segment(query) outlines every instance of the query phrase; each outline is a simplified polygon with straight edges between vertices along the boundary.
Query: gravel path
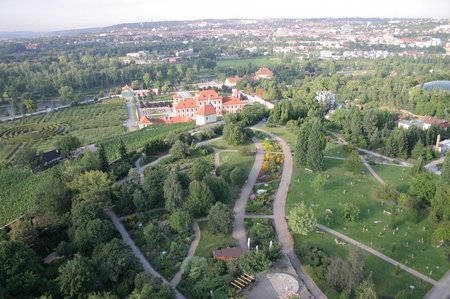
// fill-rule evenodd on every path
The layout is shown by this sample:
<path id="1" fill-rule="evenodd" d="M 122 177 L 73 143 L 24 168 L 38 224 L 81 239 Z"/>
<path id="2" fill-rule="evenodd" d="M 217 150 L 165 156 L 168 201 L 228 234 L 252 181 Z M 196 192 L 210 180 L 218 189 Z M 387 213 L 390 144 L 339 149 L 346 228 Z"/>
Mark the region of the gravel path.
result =
<path id="1" fill-rule="evenodd" d="M 288 229 L 285 213 L 285 204 L 291 180 L 293 168 L 293 161 L 290 149 L 287 143 L 279 137 L 269 132 L 258 128 L 253 128 L 256 130 L 262 131 L 270 136 L 278 142 L 282 148 L 284 159 L 284 166 L 279 186 L 274 203 L 274 220 L 279 242 L 281 243 L 284 252 L 288 257 L 294 269 L 296 270 L 297 274 L 311 294 L 316 298 L 327 298 L 314 281 L 306 272 L 300 262 L 294 250 L 294 241 Z"/>
<path id="2" fill-rule="evenodd" d="M 232 235 L 237 241 L 240 247 L 245 251 L 247 250 L 247 234 L 245 228 L 244 220 L 245 216 L 245 209 L 247 202 L 262 166 L 264 156 L 261 142 L 257 139 L 253 137 L 252 140 L 255 143 L 256 149 L 255 161 L 247 180 L 242 187 L 240 195 L 235 204 L 234 209 L 235 220 L 234 222 Z"/>

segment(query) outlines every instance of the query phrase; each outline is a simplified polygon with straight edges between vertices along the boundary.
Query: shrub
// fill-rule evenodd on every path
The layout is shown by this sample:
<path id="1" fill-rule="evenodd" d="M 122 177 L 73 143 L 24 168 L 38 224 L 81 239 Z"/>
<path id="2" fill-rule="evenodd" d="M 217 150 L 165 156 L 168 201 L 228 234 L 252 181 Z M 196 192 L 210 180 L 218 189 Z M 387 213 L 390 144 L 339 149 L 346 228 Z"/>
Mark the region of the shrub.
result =
<path id="1" fill-rule="evenodd" d="M 237 186 L 241 186 L 246 180 L 247 179 L 245 171 L 240 167 L 235 167 L 230 173 L 230 179 L 233 184 Z"/>

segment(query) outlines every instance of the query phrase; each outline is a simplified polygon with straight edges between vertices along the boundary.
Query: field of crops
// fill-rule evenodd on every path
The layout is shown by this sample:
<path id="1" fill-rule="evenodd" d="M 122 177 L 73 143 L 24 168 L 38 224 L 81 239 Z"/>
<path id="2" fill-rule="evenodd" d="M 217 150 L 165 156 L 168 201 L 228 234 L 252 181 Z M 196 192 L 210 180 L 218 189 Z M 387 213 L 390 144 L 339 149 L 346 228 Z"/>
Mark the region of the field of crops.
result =
<path id="1" fill-rule="evenodd" d="M 37 115 L 12 122 L 0 124 L 0 160 L 5 158 L 15 146 L 23 141 L 28 141 L 30 145 L 39 150 L 45 151 L 53 148 L 56 137 L 68 133 L 79 138 L 82 144 L 89 144 L 108 137 L 120 135 L 123 131 L 123 121 L 127 119 L 127 114 L 126 107 L 122 100 L 109 100 L 102 103 L 72 107 L 50 112 L 51 113 Z"/>
<path id="2" fill-rule="evenodd" d="M 113 161 L 119 158 L 118 145 L 119 147 L 119 139 L 121 138 L 126 146 L 129 153 L 145 146 L 149 142 L 154 139 L 164 138 L 172 134 L 184 132 L 194 128 L 195 126 L 195 122 L 190 122 L 188 123 L 184 123 L 165 125 L 154 125 L 141 130 L 132 132 L 119 136 L 108 138 L 99 142 L 105 147 L 106 154 L 109 161 Z"/>
<path id="3" fill-rule="evenodd" d="M 27 212 L 31 208 L 36 194 L 37 194 L 50 178 L 50 171 L 45 171 L 37 174 L 33 174 L 28 171 L 15 168 L 8 168 L 0 171 L 0 227 Z"/>

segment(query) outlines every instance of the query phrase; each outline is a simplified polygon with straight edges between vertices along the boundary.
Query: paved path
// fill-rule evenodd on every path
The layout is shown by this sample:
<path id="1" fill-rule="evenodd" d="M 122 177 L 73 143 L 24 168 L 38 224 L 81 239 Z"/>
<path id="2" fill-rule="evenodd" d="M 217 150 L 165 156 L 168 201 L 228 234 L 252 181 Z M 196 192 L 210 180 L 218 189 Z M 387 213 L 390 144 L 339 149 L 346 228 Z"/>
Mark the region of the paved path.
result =
<path id="1" fill-rule="evenodd" d="M 386 184 L 384 180 L 379 176 L 367 162 L 364 157 L 363 158 L 360 154 L 360 158 L 363 163 L 365 166 L 376 180 L 381 184 L 384 185 Z"/>
<path id="2" fill-rule="evenodd" d="M 437 169 L 437 165 L 443 163 L 445 159 L 445 156 L 433 161 L 432 161 L 426 165 L 425 166 L 426 169 L 431 172 L 437 175 L 441 175 L 441 171 Z"/>
<path id="3" fill-rule="evenodd" d="M 274 215 L 261 215 L 251 214 L 247 214 L 243 217 L 246 219 L 274 219 Z"/>
<path id="4" fill-rule="evenodd" d="M 131 132 L 136 130 L 136 121 L 134 120 L 133 113 L 133 103 L 130 101 L 132 100 L 127 100 L 127 104 L 126 102 L 127 108 L 128 118 L 125 122 L 126 125 L 128 129 L 128 132 Z"/>
<path id="5" fill-rule="evenodd" d="M 189 250 L 187 255 L 183 261 L 179 271 L 178 271 L 170 282 L 170 283 L 174 288 L 180 283 L 182 276 L 184 272 L 184 266 L 186 262 L 189 258 L 193 257 L 196 251 L 199 242 L 201 237 L 201 231 L 197 220 L 193 220 L 193 228 L 195 237 L 194 238 L 190 245 Z"/>
<path id="6" fill-rule="evenodd" d="M 245 228 L 244 220 L 245 216 L 245 209 L 247 202 L 262 166 L 264 156 L 261 142 L 257 139 L 253 137 L 252 140 L 255 144 L 256 148 L 256 152 L 255 159 L 254 163 L 247 180 L 242 187 L 241 192 L 239 197 L 235 203 L 234 210 L 234 214 L 235 218 L 234 222 L 232 235 L 237 241 L 240 247 L 245 251 L 247 250 L 247 234 Z"/>
<path id="7" fill-rule="evenodd" d="M 165 284 L 169 284 L 169 282 L 154 269 L 149 263 L 138 247 L 137 247 L 120 221 L 115 213 L 112 209 L 108 209 L 106 212 L 111 219 L 115 227 L 120 233 L 124 242 L 131 248 L 133 253 L 138 259 L 146 272 L 154 276 L 161 278 Z M 187 299 L 180 292 L 175 289 L 177 299 Z"/>
<path id="8" fill-rule="evenodd" d="M 324 226 L 320 224 L 317 224 L 316 227 L 343 240 L 372 254 L 391 264 L 395 266 L 399 265 L 401 269 L 417 277 L 422 280 L 434 285 L 438 282 L 429 277 L 389 257 L 360 242 L 353 239 L 343 234 Z"/>
<path id="9" fill-rule="evenodd" d="M 427 299 L 449 299 L 450 297 L 450 269 L 441 280 L 426 294 L 424 298 Z"/>
<path id="10" fill-rule="evenodd" d="M 285 204 L 292 176 L 293 166 L 293 161 L 291 152 L 288 144 L 281 138 L 269 132 L 258 128 L 254 128 L 255 130 L 259 130 L 267 134 L 276 140 L 282 148 L 284 159 L 284 166 L 278 190 L 274 202 L 274 221 L 279 241 L 281 244 L 284 252 L 288 257 L 294 269 L 296 270 L 297 274 L 311 294 L 316 298 L 327 298 L 314 281 L 306 272 L 300 262 L 294 250 L 294 242 L 287 225 L 285 213 Z"/>

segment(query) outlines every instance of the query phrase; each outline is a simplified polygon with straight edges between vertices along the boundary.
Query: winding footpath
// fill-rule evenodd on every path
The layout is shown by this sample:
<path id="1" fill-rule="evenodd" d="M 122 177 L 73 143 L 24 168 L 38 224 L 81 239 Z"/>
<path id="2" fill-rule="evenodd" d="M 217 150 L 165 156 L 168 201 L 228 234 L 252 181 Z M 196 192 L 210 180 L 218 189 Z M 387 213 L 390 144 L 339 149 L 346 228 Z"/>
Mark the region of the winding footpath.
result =
<path id="1" fill-rule="evenodd" d="M 293 168 L 293 158 L 288 144 L 281 138 L 271 133 L 259 128 L 252 128 L 255 130 L 261 131 L 275 139 L 280 145 L 282 149 L 284 157 L 284 165 L 278 190 L 274 202 L 274 218 L 275 228 L 277 232 L 278 239 L 282 246 L 284 252 L 288 257 L 297 274 L 311 294 L 316 298 L 327 298 L 314 281 L 306 272 L 300 262 L 294 250 L 294 241 L 288 229 L 288 226 L 286 221 L 285 208 L 286 200 L 292 176 Z"/>
<path id="2" fill-rule="evenodd" d="M 116 229 L 121 235 L 123 240 L 131 249 L 134 255 L 138 258 L 144 269 L 148 273 L 153 276 L 158 277 L 166 284 L 171 284 L 167 280 L 154 269 L 147 260 L 140 250 L 136 245 L 124 227 L 115 213 L 112 209 L 108 209 L 106 212 L 111 219 Z M 175 293 L 177 299 L 186 299 L 186 297 L 180 293 L 177 289 L 174 288 Z"/>
<path id="3" fill-rule="evenodd" d="M 322 225 L 318 224 L 317 223 L 316 227 L 323 231 L 335 236 L 345 241 L 346 242 L 351 244 L 366 251 L 395 266 L 399 266 L 403 270 L 417 277 L 422 280 L 427 282 L 435 286 L 438 282 L 425 275 L 385 255 L 362 243 L 351 238 L 343 234 Z"/>
<path id="4" fill-rule="evenodd" d="M 234 208 L 234 214 L 235 218 L 234 222 L 232 235 L 237 241 L 239 245 L 244 251 L 244 252 L 248 250 L 247 245 L 247 235 L 244 222 L 245 214 L 245 209 L 248 199 L 255 184 L 263 163 L 264 156 L 261 142 L 257 138 L 253 137 L 252 140 L 255 144 L 256 149 L 255 160 L 252 168 L 247 180 L 244 184 L 241 190 L 240 196 L 236 201 Z"/>

